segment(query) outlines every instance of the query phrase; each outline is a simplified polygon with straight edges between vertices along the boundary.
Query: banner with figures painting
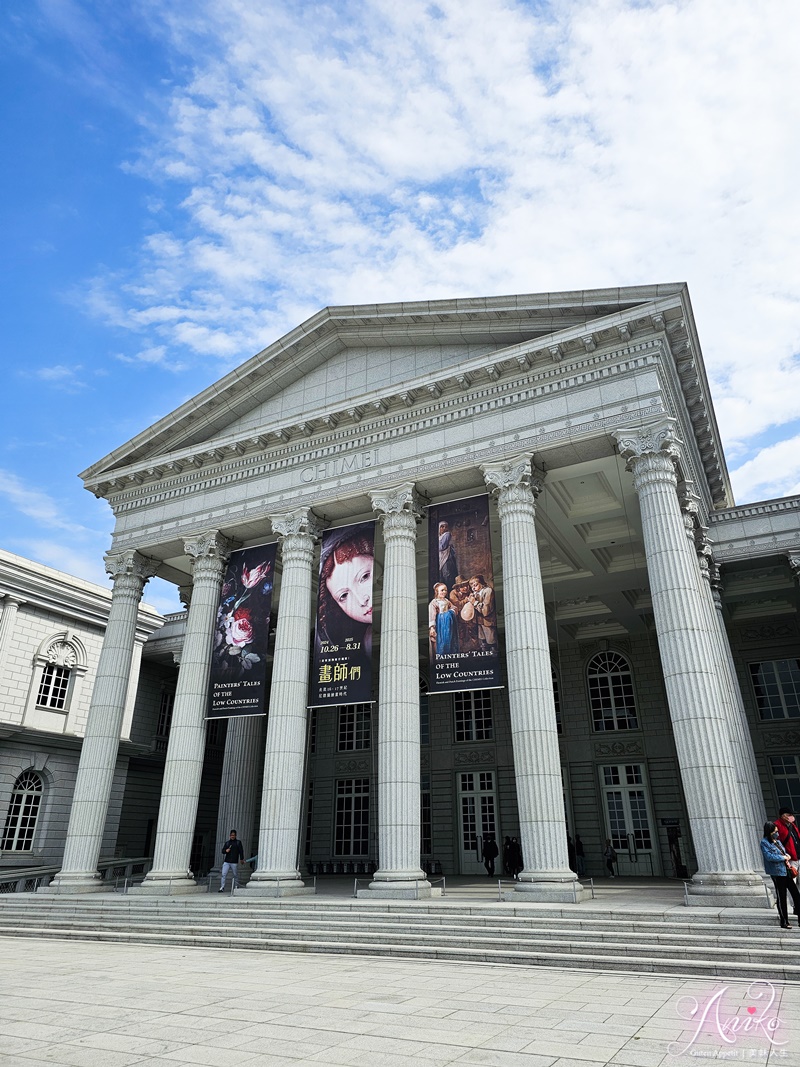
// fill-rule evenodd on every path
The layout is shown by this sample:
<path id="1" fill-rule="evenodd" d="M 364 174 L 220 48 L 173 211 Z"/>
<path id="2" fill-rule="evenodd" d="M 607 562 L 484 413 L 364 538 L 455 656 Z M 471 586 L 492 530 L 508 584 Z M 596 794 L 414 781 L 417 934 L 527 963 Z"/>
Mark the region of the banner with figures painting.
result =
<path id="1" fill-rule="evenodd" d="M 265 714 L 268 702 L 267 685 L 267 660 L 277 544 L 273 543 L 232 552 L 224 576 L 214 630 L 207 710 L 207 718 L 222 718 Z"/>
<path id="2" fill-rule="evenodd" d="M 501 682 L 490 529 L 488 495 L 433 505 L 428 508 L 429 578 L 427 593 L 430 674 L 428 691 L 432 693 L 484 689 L 499 687 Z"/>
<path id="3" fill-rule="evenodd" d="M 324 533 L 321 545 L 315 638 L 309 703 L 313 707 L 372 702 L 372 629 L 375 520 L 329 530 Z"/>

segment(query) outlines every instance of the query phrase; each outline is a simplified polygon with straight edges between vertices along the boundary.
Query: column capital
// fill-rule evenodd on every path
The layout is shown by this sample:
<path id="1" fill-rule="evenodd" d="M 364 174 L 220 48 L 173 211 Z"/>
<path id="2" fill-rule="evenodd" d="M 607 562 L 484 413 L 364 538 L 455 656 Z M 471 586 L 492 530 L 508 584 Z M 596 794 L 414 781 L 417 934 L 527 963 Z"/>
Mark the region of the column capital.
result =
<path id="1" fill-rule="evenodd" d="M 200 532 L 193 536 L 184 539 L 184 549 L 190 560 L 194 582 L 207 578 L 213 581 L 220 581 L 226 564 L 236 543 L 215 530 Z"/>
<path id="2" fill-rule="evenodd" d="M 489 492 L 503 500 L 504 494 L 522 489 L 536 497 L 542 492 L 546 472 L 533 465 L 533 453 L 525 452 L 495 463 L 482 464 L 480 468 Z"/>
<path id="3" fill-rule="evenodd" d="M 184 608 L 188 611 L 190 607 L 192 594 L 192 585 L 190 584 L 178 586 L 179 599 Z"/>
<path id="4" fill-rule="evenodd" d="M 140 597 L 146 582 L 158 572 L 160 561 L 144 556 L 135 550 L 126 550 L 119 552 L 109 551 L 104 557 L 105 568 L 113 583 L 113 595 L 128 594 Z"/>
<path id="5" fill-rule="evenodd" d="M 676 464 L 681 454 L 680 446 L 675 434 L 677 419 L 665 417 L 634 427 L 627 427 L 611 431 L 611 435 L 616 439 L 620 455 L 625 459 L 627 469 L 633 473 L 637 493 L 647 482 L 665 479 L 677 487 Z"/>
<path id="6" fill-rule="evenodd" d="M 796 581 L 800 582 L 800 550 L 791 550 L 786 553 L 786 556 L 789 566 Z"/>
<path id="7" fill-rule="evenodd" d="M 292 537 L 301 536 L 307 536 L 313 541 L 318 540 L 327 524 L 310 509 L 301 508 L 276 515 L 270 516 L 273 532 L 282 540 Z"/>
<path id="8" fill-rule="evenodd" d="M 423 499 L 413 482 L 406 482 L 369 493 L 373 510 L 379 517 L 383 521 L 392 516 L 404 514 L 412 517 L 415 524 L 421 521 L 424 504 Z"/>

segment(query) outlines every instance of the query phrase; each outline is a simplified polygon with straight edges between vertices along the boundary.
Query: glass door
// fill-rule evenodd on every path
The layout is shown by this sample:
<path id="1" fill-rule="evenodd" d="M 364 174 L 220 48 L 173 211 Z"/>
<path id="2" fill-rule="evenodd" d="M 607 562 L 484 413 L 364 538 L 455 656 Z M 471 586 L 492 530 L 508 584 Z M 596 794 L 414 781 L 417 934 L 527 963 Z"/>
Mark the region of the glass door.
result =
<path id="1" fill-rule="evenodd" d="M 460 849 L 460 870 L 462 874 L 487 875 L 483 864 L 483 837 L 492 836 L 501 850 L 496 817 L 495 775 L 493 771 L 463 772 L 459 774 Z M 496 871 L 500 871 L 502 865 L 499 856 L 495 863 Z"/>
<path id="2" fill-rule="evenodd" d="M 617 854 L 615 873 L 624 876 L 648 877 L 661 874 L 660 857 L 652 828 L 653 824 L 642 765 L 629 765 L 625 764 L 600 767 L 604 796 L 607 834 Z M 602 874 L 606 873 L 604 859 Z"/>

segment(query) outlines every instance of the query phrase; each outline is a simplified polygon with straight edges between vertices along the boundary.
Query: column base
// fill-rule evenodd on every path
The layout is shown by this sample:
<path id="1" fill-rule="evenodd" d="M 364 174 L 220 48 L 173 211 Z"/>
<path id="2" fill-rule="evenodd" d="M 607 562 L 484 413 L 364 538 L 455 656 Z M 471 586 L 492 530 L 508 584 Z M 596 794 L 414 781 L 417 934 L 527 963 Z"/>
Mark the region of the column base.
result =
<path id="1" fill-rule="evenodd" d="M 272 875 L 268 872 L 256 872 L 252 874 L 245 888 L 248 897 L 257 896 L 277 898 L 289 896 L 314 895 L 316 891 L 314 886 L 306 886 L 302 879 L 297 871 Z"/>
<path id="2" fill-rule="evenodd" d="M 195 880 L 186 873 L 176 873 L 160 872 L 156 875 L 151 871 L 140 885 L 128 887 L 128 895 L 155 896 L 173 896 L 207 892 L 207 887 L 198 885 Z"/>
<path id="3" fill-rule="evenodd" d="M 105 882 L 99 872 L 89 872 L 60 873 L 55 876 L 48 885 L 39 887 L 36 892 L 44 895 L 81 894 L 111 891 L 111 887 Z"/>
<path id="4" fill-rule="evenodd" d="M 390 877 L 385 879 L 375 878 L 366 889 L 357 891 L 357 897 L 364 899 L 429 899 L 433 894 L 432 887 L 421 871 L 419 879 L 394 879 Z"/>
<path id="5" fill-rule="evenodd" d="M 588 892 L 576 878 L 548 877 L 537 878 L 532 875 L 528 880 L 523 873 L 512 892 L 504 893 L 502 899 L 513 901 L 526 901 L 548 903 L 580 903 L 588 897 Z"/>
<path id="6" fill-rule="evenodd" d="M 759 874 L 737 873 L 698 873 L 687 884 L 687 897 L 685 903 L 689 906 L 727 908 L 755 908 L 772 909 L 772 901 L 767 895 L 763 878 Z"/>

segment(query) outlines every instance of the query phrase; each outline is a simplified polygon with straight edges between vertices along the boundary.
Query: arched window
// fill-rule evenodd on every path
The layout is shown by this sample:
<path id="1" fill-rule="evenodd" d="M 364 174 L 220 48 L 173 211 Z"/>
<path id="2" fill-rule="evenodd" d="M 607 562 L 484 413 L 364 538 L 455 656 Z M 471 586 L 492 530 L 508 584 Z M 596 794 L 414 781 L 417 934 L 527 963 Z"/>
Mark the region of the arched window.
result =
<path id="1" fill-rule="evenodd" d="M 603 651 L 594 656 L 588 665 L 587 672 L 590 703 L 595 730 L 601 731 L 634 729 L 638 728 L 638 723 L 632 677 L 628 661 L 620 653 L 612 651 Z"/>
<path id="2" fill-rule="evenodd" d="M 22 773 L 15 782 L 5 825 L 0 849 L 11 851 L 31 851 L 33 844 L 33 839 L 43 794 L 43 786 L 41 778 L 32 769 Z"/>
<path id="3" fill-rule="evenodd" d="M 60 732 L 66 730 L 70 709 L 80 688 L 80 680 L 87 673 L 88 665 L 86 650 L 82 642 L 72 631 L 67 630 L 53 635 L 41 643 L 34 657 L 33 674 L 25 715 L 25 725 Z"/>

